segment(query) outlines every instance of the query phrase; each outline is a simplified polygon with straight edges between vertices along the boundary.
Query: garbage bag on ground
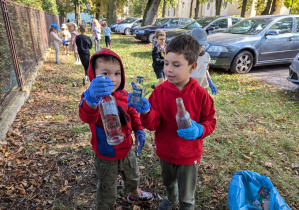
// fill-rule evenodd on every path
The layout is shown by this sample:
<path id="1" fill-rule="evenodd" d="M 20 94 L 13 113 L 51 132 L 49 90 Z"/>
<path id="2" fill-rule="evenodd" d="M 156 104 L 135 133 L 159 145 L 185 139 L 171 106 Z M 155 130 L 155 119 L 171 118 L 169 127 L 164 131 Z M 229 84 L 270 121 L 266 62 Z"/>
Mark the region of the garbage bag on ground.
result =
<path id="1" fill-rule="evenodd" d="M 241 171 L 235 173 L 232 178 L 229 185 L 228 196 L 228 202 L 230 210 L 258 210 L 262 209 L 261 202 L 260 200 L 261 196 L 258 192 L 262 187 L 269 190 L 270 196 L 270 210 L 289 210 L 291 209 L 280 195 L 269 179 L 269 178 L 261 175 L 255 172 L 249 171 Z"/>

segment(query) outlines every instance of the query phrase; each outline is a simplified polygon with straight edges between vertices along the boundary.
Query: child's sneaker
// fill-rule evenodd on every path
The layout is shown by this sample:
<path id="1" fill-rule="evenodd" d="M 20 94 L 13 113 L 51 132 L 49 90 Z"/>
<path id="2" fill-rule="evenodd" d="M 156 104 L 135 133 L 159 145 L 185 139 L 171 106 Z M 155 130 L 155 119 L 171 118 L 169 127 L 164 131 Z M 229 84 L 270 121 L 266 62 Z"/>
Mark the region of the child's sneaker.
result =
<path id="1" fill-rule="evenodd" d="M 172 210 L 172 208 L 178 204 L 178 201 L 174 202 L 175 203 L 170 203 L 167 198 L 164 198 L 162 203 L 159 204 L 158 210 Z"/>
<path id="2" fill-rule="evenodd" d="M 145 192 L 140 189 L 139 190 L 139 195 L 137 196 L 130 195 L 132 194 L 130 192 L 127 197 L 127 201 L 130 203 L 133 203 L 137 201 L 147 202 L 152 200 L 153 198 L 153 197 L 152 193 L 148 192 Z"/>
<path id="3" fill-rule="evenodd" d="M 88 75 L 87 77 L 86 75 L 83 79 L 83 85 L 84 87 L 87 83 L 89 79 Z"/>

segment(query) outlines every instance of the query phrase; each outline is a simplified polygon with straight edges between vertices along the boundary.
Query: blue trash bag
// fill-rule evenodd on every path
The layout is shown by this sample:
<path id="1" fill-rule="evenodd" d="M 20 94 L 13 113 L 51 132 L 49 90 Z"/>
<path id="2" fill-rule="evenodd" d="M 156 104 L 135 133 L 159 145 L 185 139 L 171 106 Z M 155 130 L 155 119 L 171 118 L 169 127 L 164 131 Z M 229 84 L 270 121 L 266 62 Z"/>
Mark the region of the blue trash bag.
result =
<path id="1" fill-rule="evenodd" d="M 255 172 L 249 171 L 241 171 L 235 173 L 232 178 L 229 185 L 228 196 L 228 204 L 230 210 L 258 210 L 262 208 L 258 206 L 259 202 L 260 195 L 258 193 L 259 189 L 262 187 L 266 188 L 270 190 L 270 210 L 289 210 L 291 209 L 280 195 L 269 179 L 269 178 L 261 175 Z"/>

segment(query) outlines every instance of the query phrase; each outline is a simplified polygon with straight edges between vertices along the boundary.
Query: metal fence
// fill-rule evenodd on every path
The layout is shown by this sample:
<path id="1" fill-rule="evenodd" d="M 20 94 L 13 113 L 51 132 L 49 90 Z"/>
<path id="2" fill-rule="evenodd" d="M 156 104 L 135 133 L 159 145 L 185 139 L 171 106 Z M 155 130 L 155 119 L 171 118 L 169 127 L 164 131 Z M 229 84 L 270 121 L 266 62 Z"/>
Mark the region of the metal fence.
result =
<path id="1" fill-rule="evenodd" d="M 50 25 L 54 23 L 60 25 L 66 21 L 65 17 L 60 17 L 23 5 L 7 0 L 1 0 L 0 19 L 0 116 L 11 99 L 17 92 L 22 90 L 22 86 L 26 81 L 31 72 L 50 44 L 49 33 Z"/>

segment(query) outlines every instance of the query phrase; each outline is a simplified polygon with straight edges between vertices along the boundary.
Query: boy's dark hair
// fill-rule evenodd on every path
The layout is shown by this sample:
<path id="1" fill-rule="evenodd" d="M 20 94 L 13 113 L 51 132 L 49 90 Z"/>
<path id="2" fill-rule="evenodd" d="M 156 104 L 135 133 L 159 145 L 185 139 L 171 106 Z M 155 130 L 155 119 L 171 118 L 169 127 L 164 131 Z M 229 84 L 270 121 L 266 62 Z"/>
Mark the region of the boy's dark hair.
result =
<path id="1" fill-rule="evenodd" d="M 166 54 L 170 52 L 178 54 L 183 54 L 185 59 L 188 61 L 188 65 L 190 65 L 197 61 L 199 54 L 200 46 L 198 42 L 193 36 L 185 34 L 184 34 L 176 37 L 170 41 L 166 48 Z"/>
<path id="2" fill-rule="evenodd" d="M 94 59 L 93 60 L 93 68 L 94 66 L 93 70 L 94 68 L 94 72 L 97 67 L 98 63 L 102 62 L 105 63 L 110 63 L 117 64 L 121 65 L 118 59 L 115 57 L 111 55 L 100 55 Z"/>
<path id="3" fill-rule="evenodd" d="M 80 27 L 80 32 L 83 33 L 87 31 L 87 28 L 85 24 L 81 24 Z"/>

